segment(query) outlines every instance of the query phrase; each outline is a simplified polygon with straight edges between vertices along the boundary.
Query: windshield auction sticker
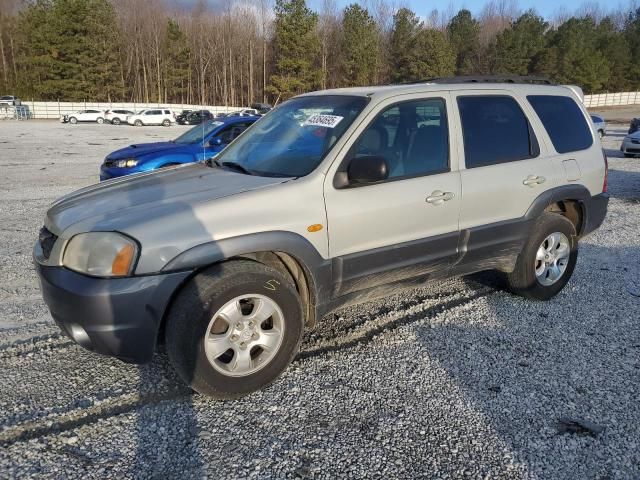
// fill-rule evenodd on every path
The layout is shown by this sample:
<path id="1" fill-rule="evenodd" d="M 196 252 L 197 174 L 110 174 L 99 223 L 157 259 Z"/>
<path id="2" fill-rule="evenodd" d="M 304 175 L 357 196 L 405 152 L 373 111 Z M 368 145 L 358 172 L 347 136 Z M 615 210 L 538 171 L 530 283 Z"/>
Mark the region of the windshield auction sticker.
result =
<path id="1" fill-rule="evenodd" d="M 340 116 L 329 115 L 323 114 L 317 114 L 309 116 L 303 124 L 303 126 L 313 126 L 330 128 L 334 128 L 342 121 L 344 117 Z"/>

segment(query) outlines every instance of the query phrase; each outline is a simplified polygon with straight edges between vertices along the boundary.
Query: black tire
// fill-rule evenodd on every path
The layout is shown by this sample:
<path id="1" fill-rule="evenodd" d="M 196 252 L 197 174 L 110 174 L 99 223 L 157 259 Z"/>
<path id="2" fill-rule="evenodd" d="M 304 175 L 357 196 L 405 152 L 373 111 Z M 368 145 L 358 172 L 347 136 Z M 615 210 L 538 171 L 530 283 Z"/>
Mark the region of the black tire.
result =
<path id="1" fill-rule="evenodd" d="M 632 158 L 636 156 L 633 154 L 628 153 L 624 153 L 624 157 L 627 158 Z"/>
<path id="2" fill-rule="evenodd" d="M 143 122 L 140 120 L 135 120 L 134 125 L 135 126 L 139 127 L 143 125 Z"/>
<path id="3" fill-rule="evenodd" d="M 96 120 L 97 123 L 99 124 L 103 124 L 104 122 L 104 118 L 100 117 L 99 116 Z"/>
<path id="4" fill-rule="evenodd" d="M 298 352 L 303 332 L 304 322 L 300 300 L 295 288 L 288 279 L 275 270 L 256 262 L 239 260 L 218 264 L 196 275 L 182 290 L 174 300 L 167 318 L 165 332 L 166 350 L 171 363 L 183 381 L 197 392 L 219 399 L 237 398 L 262 388 L 274 381 L 290 363 Z M 282 311 L 285 325 L 282 342 L 271 360 L 259 370 L 246 376 L 236 377 L 226 375 L 212 366 L 205 353 L 204 340 L 209 324 L 216 312 L 230 300 L 236 297 L 256 293 L 263 295 L 276 302 Z"/>
<path id="5" fill-rule="evenodd" d="M 77 118 L 75 117 L 70 117 L 69 119 L 69 123 L 74 124 L 74 125 L 77 124 Z"/>
<path id="6" fill-rule="evenodd" d="M 114 117 L 111 122 L 114 125 L 119 125 L 121 124 L 121 120 L 117 117 Z"/>
<path id="7" fill-rule="evenodd" d="M 163 119 L 162 126 L 167 127 L 169 127 L 171 125 L 171 121 L 167 119 L 165 119 L 164 121 Z"/>
<path id="8" fill-rule="evenodd" d="M 568 219 L 559 214 L 549 213 L 543 213 L 534 224 L 530 236 L 518 258 L 514 271 L 506 275 L 508 289 L 514 293 L 531 299 L 542 300 L 547 300 L 559 293 L 570 279 L 576 264 L 578 255 L 578 244 L 575 227 Z M 536 253 L 545 239 L 554 232 L 563 233 L 569 241 L 570 253 L 566 269 L 560 278 L 554 283 L 547 286 L 540 283 L 535 273 Z"/>

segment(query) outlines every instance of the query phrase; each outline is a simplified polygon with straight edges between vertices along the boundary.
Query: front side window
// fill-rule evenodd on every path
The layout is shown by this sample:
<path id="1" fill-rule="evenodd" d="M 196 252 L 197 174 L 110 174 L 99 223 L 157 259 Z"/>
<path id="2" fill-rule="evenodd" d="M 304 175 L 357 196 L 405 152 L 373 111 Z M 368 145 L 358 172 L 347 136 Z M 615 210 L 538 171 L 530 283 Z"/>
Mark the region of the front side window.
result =
<path id="1" fill-rule="evenodd" d="M 294 98 L 280 105 L 269 114 L 253 125 L 250 130 L 227 148 L 215 159 L 217 164 L 234 163 L 250 174 L 270 176 L 297 177 L 307 175 L 317 167 L 325 156 L 361 112 L 369 101 L 368 97 L 339 95 L 313 95 Z"/>
<path id="2" fill-rule="evenodd" d="M 565 153 L 588 149 L 593 143 L 592 133 L 580 108 L 571 97 L 555 95 L 533 95 L 527 97 L 550 137 L 556 152 Z"/>
<path id="3" fill-rule="evenodd" d="M 445 101 L 439 98 L 404 102 L 392 106 L 383 111 L 367 128 L 356 142 L 352 150 L 355 157 L 368 156 L 380 156 L 384 158 L 388 169 L 388 179 L 424 175 L 444 172 L 449 170 L 449 137 Z"/>
<path id="4" fill-rule="evenodd" d="M 524 113 L 515 99 L 508 96 L 489 95 L 485 96 L 458 96 L 458 103 L 461 119 L 463 134 L 466 168 L 471 168 L 533 158 L 539 156 L 539 148 L 536 138 Z"/>

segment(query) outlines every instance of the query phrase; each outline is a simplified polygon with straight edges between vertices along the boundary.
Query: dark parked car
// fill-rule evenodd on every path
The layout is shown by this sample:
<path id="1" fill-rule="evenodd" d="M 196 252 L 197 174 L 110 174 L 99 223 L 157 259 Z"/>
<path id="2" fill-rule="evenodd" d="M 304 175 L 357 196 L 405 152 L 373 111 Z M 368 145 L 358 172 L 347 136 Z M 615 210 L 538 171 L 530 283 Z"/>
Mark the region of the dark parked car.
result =
<path id="1" fill-rule="evenodd" d="M 640 130 L 640 118 L 633 118 L 631 121 L 629 131 L 628 129 L 628 134 L 631 134 L 639 130 Z"/>
<path id="2" fill-rule="evenodd" d="M 273 107 L 269 104 L 265 103 L 255 103 L 251 105 L 251 108 L 256 110 L 258 111 L 260 115 L 264 115 L 270 111 L 271 111 Z"/>
<path id="3" fill-rule="evenodd" d="M 188 114 L 192 112 L 194 110 L 182 110 L 181 113 L 176 116 L 176 118 L 175 118 L 177 123 L 182 125 L 185 124 L 184 121 Z"/>
<path id="4" fill-rule="evenodd" d="M 210 111 L 206 110 L 200 110 L 196 111 L 189 112 L 180 122 L 177 118 L 178 123 L 185 125 L 198 125 L 213 119 L 214 115 Z"/>

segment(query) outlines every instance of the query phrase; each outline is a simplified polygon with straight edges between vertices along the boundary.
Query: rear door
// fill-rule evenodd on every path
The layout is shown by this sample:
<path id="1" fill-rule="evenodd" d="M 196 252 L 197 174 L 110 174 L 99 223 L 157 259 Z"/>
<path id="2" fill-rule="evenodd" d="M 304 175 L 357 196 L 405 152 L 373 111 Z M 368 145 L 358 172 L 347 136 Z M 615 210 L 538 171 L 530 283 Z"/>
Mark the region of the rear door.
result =
<path id="1" fill-rule="evenodd" d="M 376 286 L 416 277 L 445 275 L 457 252 L 460 199 L 460 185 L 456 151 L 451 148 L 450 133 L 453 129 L 448 112 L 452 109 L 448 92 L 438 92 L 432 95 L 406 95 L 386 100 L 374 111 L 370 113 L 355 134 L 355 140 L 335 163 L 325 180 L 325 197 L 334 283 L 334 295 L 338 296 Z M 347 171 L 349 162 L 359 156 L 383 156 L 387 164 L 389 173 L 387 180 L 373 184 L 343 187 L 332 183 L 338 172 Z"/>
<path id="2" fill-rule="evenodd" d="M 144 113 L 144 117 L 143 122 L 146 124 L 153 125 L 157 125 L 161 124 L 162 120 L 162 111 L 160 110 L 149 110 Z"/>
<path id="3" fill-rule="evenodd" d="M 558 184 L 554 168 L 546 152 L 546 144 L 540 141 L 542 135 L 541 128 L 528 104 L 512 92 L 499 90 L 454 92 L 456 111 L 461 127 L 458 144 L 463 161 L 460 170 L 463 197 L 460 215 L 460 226 L 465 244 L 464 262 L 475 262 L 509 256 L 521 247 L 525 214 L 537 197 Z"/>

